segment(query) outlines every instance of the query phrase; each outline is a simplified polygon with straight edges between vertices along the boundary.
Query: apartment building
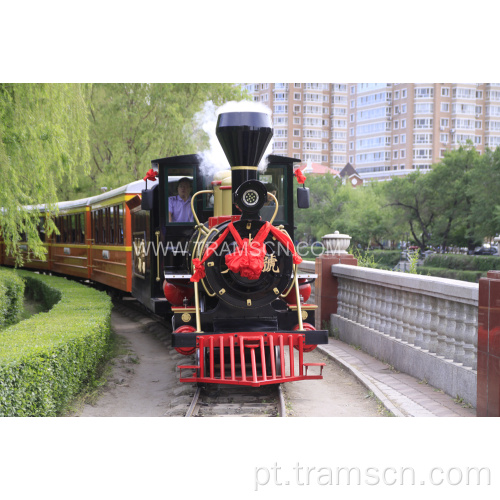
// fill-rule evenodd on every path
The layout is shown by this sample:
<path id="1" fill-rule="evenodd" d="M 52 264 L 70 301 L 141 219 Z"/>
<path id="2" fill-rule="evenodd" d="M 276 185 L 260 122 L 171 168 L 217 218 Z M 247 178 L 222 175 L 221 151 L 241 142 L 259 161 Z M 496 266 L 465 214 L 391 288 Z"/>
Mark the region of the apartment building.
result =
<path id="1" fill-rule="evenodd" d="M 444 157 L 445 151 L 456 148 L 470 139 L 480 153 L 487 147 L 494 149 L 500 145 L 500 83 L 292 83 L 264 83 L 244 85 L 255 101 L 263 102 L 272 110 L 275 130 L 273 152 L 317 163 L 341 170 L 348 161 L 365 180 L 385 180 L 398 175 L 405 175 L 417 169 L 427 171 Z"/>

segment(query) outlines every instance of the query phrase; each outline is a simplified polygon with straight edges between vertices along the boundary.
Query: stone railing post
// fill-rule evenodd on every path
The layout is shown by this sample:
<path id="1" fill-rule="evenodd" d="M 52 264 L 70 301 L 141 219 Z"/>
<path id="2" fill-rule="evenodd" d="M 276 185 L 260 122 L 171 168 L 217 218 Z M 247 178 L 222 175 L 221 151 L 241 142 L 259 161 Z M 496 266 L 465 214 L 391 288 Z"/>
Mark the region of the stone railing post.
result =
<path id="1" fill-rule="evenodd" d="M 357 259 L 345 251 L 349 247 L 351 236 L 340 234 L 337 230 L 335 233 L 326 235 L 322 239 L 325 251 L 322 255 L 316 258 L 315 265 L 315 272 L 318 276 L 315 283 L 316 301 L 318 308 L 316 316 L 316 329 L 322 329 L 325 322 L 329 325 L 331 314 L 337 314 L 338 300 L 338 282 L 336 277 L 332 276 L 331 266 L 336 264 L 357 265 Z"/>

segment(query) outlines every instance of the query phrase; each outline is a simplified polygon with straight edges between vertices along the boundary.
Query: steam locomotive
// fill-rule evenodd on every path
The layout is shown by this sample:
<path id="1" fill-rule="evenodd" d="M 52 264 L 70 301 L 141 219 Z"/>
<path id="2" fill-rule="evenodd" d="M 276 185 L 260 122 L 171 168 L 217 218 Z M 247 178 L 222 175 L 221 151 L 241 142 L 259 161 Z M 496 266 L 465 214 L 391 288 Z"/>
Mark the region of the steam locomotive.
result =
<path id="1" fill-rule="evenodd" d="M 269 115 L 263 113 L 234 112 L 219 114 L 216 134 L 232 169 L 209 174 L 203 169 L 200 157 L 196 155 L 181 156 L 152 160 L 152 172 L 159 182 L 144 192 L 131 208 L 134 255 L 132 294 L 157 313 L 172 315 L 172 346 L 183 355 L 195 355 L 196 363 L 180 366 L 181 381 L 256 386 L 297 380 L 322 378 L 322 364 L 304 363 L 303 354 L 328 341 L 327 331 L 316 331 L 314 325 L 315 305 L 303 304 L 310 293 L 310 285 L 298 273 L 299 258 L 293 243 L 293 164 L 299 160 L 270 154 L 266 170 L 262 172 L 257 168 L 273 134 Z M 192 183 L 193 193 L 190 201 L 194 221 L 172 221 L 171 214 L 177 184 L 187 179 Z M 308 188 L 297 189 L 298 207 L 307 208 L 309 203 Z"/>
<path id="2" fill-rule="evenodd" d="M 234 112 L 219 114 L 216 133 L 232 169 L 213 172 L 207 171 L 199 154 L 154 159 L 145 181 L 137 181 L 97 196 L 58 204 L 59 213 L 55 219 L 60 234 L 49 236 L 44 231 L 44 217 L 40 219 L 39 235 L 47 251 L 47 260 L 41 261 L 30 255 L 28 243 L 22 246 L 27 267 L 92 282 L 120 294 L 130 293 L 152 312 L 172 319 L 172 347 L 195 361 L 180 367 L 181 381 L 255 386 L 307 379 L 321 379 L 323 364 L 305 363 L 303 354 L 328 341 L 327 331 L 314 329 L 316 305 L 306 303 L 310 294 L 309 276 L 298 274 L 299 257 L 294 248 L 293 194 L 294 164 L 298 159 L 270 155 L 264 172 L 257 168 L 272 137 L 271 119 L 266 113 Z M 300 209 L 309 206 L 309 189 L 298 187 L 296 200 Z M 14 261 L 0 240 L 0 265 L 15 265 Z M 184 189 L 189 188 L 188 196 L 178 188 Z M 173 213 L 179 207 L 181 215 Z"/>

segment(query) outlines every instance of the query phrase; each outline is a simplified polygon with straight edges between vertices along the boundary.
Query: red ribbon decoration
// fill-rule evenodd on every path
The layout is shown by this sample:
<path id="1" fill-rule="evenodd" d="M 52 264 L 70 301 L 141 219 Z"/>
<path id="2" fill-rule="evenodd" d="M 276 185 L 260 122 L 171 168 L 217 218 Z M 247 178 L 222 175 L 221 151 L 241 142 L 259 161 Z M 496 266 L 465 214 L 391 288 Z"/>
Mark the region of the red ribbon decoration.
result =
<path id="1" fill-rule="evenodd" d="M 153 170 L 154 169 L 150 169 L 147 173 L 145 177 L 142 179 L 145 181 L 149 180 L 151 181 L 155 181 L 158 175 L 158 172 Z"/>
<path id="2" fill-rule="evenodd" d="M 301 264 L 302 258 L 297 254 L 292 241 L 287 235 L 276 228 L 268 222 L 261 228 L 251 243 L 248 238 L 242 239 L 231 221 L 226 229 L 216 241 L 209 246 L 202 259 L 193 259 L 193 264 L 195 271 L 189 281 L 198 282 L 206 276 L 204 265 L 205 261 L 214 253 L 230 232 L 233 236 L 239 248 L 234 252 L 225 256 L 225 262 L 228 268 L 233 272 L 238 273 L 243 277 L 253 280 L 258 279 L 262 272 L 266 250 L 264 242 L 270 231 L 274 237 L 292 253 L 293 264 Z"/>
<path id="3" fill-rule="evenodd" d="M 306 175 L 305 177 L 300 169 L 296 169 L 294 173 L 295 177 L 296 176 L 298 184 L 304 184 L 306 180 Z"/>

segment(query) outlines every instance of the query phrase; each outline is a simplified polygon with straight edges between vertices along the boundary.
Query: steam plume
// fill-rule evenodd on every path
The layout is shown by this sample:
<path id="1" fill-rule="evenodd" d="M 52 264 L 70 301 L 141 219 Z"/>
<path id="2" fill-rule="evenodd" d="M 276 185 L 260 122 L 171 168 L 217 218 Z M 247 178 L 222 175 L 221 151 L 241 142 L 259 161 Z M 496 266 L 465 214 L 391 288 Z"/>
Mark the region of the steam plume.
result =
<path id="1" fill-rule="evenodd" d="M 196 115 L 196 119 L 199 125 L 209 136 L 209 149 L 199 153 L 201 160 L 200 166 L 202 174 L 208 176 L 212 175 L 219 170 L 226 170 L 230 168 L 229 164 L 216 136 L 216 126 L 218 115 L 225 112 L 262 112 L 271 115 L 271 110 L 263 104 L 251 101 L 230 101 L 217 108 L 211 100 L 205 103 L 203 111 Z M 265 171 L 267 164 L 267 156 L 272 153 L 273 141 L 271 140 L 267 148 L 259 165 L 259 170 Z"/>

